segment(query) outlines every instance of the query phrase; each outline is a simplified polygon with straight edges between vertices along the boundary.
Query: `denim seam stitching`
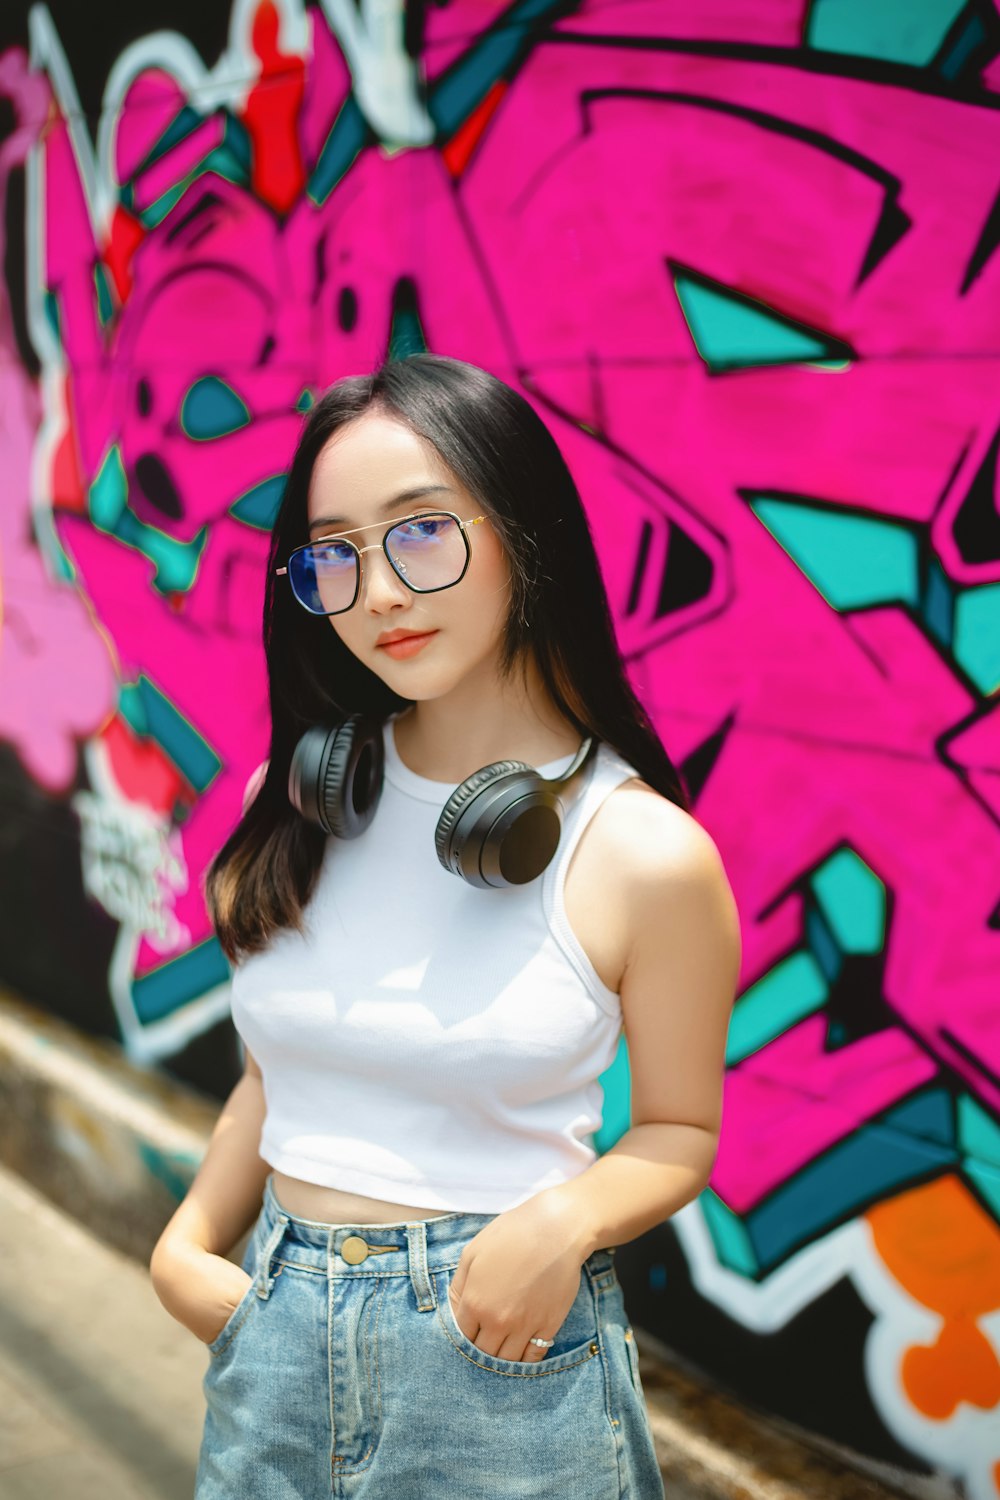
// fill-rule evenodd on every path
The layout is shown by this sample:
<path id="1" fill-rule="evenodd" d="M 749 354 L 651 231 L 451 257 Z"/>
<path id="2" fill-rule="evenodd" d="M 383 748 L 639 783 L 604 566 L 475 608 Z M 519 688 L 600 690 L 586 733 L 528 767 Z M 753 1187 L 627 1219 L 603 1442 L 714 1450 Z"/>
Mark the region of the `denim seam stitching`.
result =
<path id="1" fill-rule="evenodd" d="M 378 1438 L 376 1434 L 368 1449 L 349 1470 L 342 1468 L 335 1471 L 337 1476 L 345 1475 L 352 1476 L 371 1466 L 368 1461 L 375 1450 Z M 385 1288 L 384 1284 L 378 1291 L 378 1295 L 375 1301 L 375 1328 L 372 1341 L 373 1353 L 372 1363 L 375 1365 L 376 1379 L 378 1383 L 377 1342 L 377 1329 Z M 380 1386 L 379 1384 L 377 1400 L 374 1404 L 377 1412 L 374 1427 L 380 1426 L 381 1416 Z M 366 1325 L 371 1321 L 371 1303 L 366 1313 Z M 369 1394 L 372 1394 L 371 1365 L 369 1365 Z M 337 1455 L 332 1454 L 332 1463 L 343 1462 Z"/>
<path id="2" fill-rule="evenodd" d="M 639 1354 L 634 1327 L 630 1322 L 628 1326 L 631 1333 L 631 1338 L 627 1339 L 630 1370 L 634 1390 L 642 1411 L 643 1420 L 652 1438 L 652 1431 L 648 1405 L 642 1383 L 639 1365 Z"/>
<path id="3" fill-rule="evenodd" d="M 604 1414 L 612 1442 L 618 1479 L 619 1497 L 625 1497 L 625 1479 L 623 1469 L 623 1434 L 621 1413 L 616 1417 L 612 1409 L 614 1402 L 608 1349 L 606 1345 L 606 1332 L 602 1316 L 598 1310 L 597 1320 L 599 1353 L 602 1363 L 604 1378 Z M 612 1289 L 614 1282 L 604 1286 L 595 1288 L 595 1302 L 606 1292 Z"/>
<path id="4" fill-rule="evenodd" d="M 331 1235 L 329 1247 L 327 1286 L 327 1371 L 329 1427 L 330 1433 L 329 1462 L 331 1485 L 335 1485 L 338 1471 L 336 1467 L 337 1459 L 336 1449 L 338 1438 L 335 1411 L 335 1386 L 336 1370 L 334 1358 L 334 1341 L 335 1335 L 334 1316 L 335 1281 L 332 1267 L 334 1254 L 333 1239 Z"/>
<path id="5" fill-rule="evenodd" d="M 380 1287 L 375 1310 L 374 1328 L 372 1334 L 371 1348 L 372 1352 L 371 1365 L 369 1372 L 369 1387 L 371 1391 L 371 1367 L 374 1367 L 375 1383 L 375 1421 L 373 1425 L 380 1431 L 382 1414 L 381 1405 L 380 1371 L 378 1357 L 378 1330 L 381 1311 L 385 1296 L 386 1285 L 384 1281 Z"/>
<path id="6" fill-rule="evenodd" d="M 619 1496 L 625 1496 L 624 1486 L 621 1414 L 616 1418 L 612 1409 L 613 1401 L 611 1375 L 601 1298 L 621 1287 L 614 1261 L 599 1270 L 594 1270 L 588 1261 L 584 1265 L 594 1298 L 596 1323 L 598 1331 L 597 1340 L 602 1363 L 605 1395 L 604 1414 L 613 1446 L 618 1480 Z"/>
<path id="7" fill-rule="evenodd" d="M 380 1279 L 409 1276 L 409 1269 L 386 1270 L 384 1266 L 377 1270 L 362 1271 L 353 1266 L 349 1272 L 336 1271 L 332 1274 L 342 1279 L 349 1277 Z M 289 1261 L 279 1257 L 274 1257 L 274 1263 L 323 1276 L 329 1274 L 325 1268 L 298 1261 Z M 435 1271 L 446 1270 L 454 1270 L 457 1265 L 457 1261 L 455 1264 L 436 1267 Z"/>

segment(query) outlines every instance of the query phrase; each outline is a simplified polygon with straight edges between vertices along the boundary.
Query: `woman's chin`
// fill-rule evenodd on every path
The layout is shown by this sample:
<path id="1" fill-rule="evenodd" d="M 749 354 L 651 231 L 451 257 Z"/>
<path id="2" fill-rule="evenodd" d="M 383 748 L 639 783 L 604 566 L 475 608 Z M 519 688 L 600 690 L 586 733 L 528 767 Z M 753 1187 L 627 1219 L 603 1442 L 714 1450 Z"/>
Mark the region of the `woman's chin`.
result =
<path id="1" fill-rule="evenodd" d="M 391 688 L 402 696 L 414 699 L 432 698 L 441 696 L 454 686 L 459 677 L 453 672 L 443 671 L 441 663 L 422 663 L 418 657 L 400 660 L 393 660 L 380 651 L 376 651 L 374 661 L 370 662 L 371 669 Z"/>
<path id="2" fill-rule="evenodd" d="M 445 697 L 479 669 L 474 665 L 457 668 L 453 665 L 449 668 L 442 662 L 424 665 L 414 658 L 408 661 L 375 663 L 373 669 L 386 685 L 400 696 L 415 701 L 429 701 Z"/>

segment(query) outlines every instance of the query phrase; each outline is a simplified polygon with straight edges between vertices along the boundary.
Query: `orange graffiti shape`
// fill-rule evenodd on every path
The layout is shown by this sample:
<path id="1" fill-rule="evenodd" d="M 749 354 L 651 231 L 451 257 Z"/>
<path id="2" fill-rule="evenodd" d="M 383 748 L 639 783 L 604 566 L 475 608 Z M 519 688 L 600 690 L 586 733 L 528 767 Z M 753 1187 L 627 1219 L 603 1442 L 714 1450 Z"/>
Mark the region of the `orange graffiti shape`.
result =
<path id="1" fill-rule="evenodd" d="M 947 1420 L 962 1401 L 987 1411 L 1000 1403 L 1000 1362 L 992 1345 L 976 1323 L 978 1318 L 1000 1306 L 1000 1235 L 995 1224 L 957 1177 L 949 1175 L 876 1206 L 867 1213 L 877 1249 L 894 1277 L 915 1299 L 942 1316 L 943 1324 L 933 1345 L 914 1345 L 906 1351 L 901 1364 L 902 1383 L 915 1408 L 931 1419 Z"/>

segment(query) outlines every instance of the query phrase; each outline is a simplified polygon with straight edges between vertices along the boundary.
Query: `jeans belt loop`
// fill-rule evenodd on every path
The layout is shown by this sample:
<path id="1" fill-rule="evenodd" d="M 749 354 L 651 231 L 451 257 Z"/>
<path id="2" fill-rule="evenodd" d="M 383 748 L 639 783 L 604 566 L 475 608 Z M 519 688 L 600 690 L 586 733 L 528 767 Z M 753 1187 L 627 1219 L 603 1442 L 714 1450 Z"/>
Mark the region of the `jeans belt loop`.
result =
<path id="1" fill-rule="evenodd" d="M 288 1217 L 282 1214 L 277 1219 L 271 1230 L 262 1252 L 260 1266 L 257 1273 L 258 1279 L 257 1294 L 263 1301 L 268 1298 L 273 1288 L 275 1278 L 271 1274 L 271 1262 L 279 1246 L 289 1221 Z"/>
<path id="2" fill-rule="evenodd" d="M 421 1220 L 406 1225 L 409 1257 L 409 1273 L 416 1299 L 418 1312 L 431 1311 L 435 1308 L 434 1290 L 428 1273 L 426 1224 Z"/>

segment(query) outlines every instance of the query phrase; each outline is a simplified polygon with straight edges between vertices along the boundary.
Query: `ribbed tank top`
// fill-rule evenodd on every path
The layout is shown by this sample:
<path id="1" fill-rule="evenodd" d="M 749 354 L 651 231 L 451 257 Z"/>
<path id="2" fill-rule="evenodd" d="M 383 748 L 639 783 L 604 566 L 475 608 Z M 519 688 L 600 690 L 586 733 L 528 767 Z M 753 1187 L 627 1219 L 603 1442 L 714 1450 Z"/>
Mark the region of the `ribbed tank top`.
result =
<path id="1" fill-rule="evenodd" d="M 235 968 L 232 987 L 233 1023 L 261 1068 L 266 1110 L 258 1152 L 273 1168 L 301 1180 L 398 1203 L 450 1211 L 498 1213 L 579 1174 L 597 1158 L 591 1135 L 602 1123 L 603 1091 L 598 1079 L 615 1058 L 622 1025 L 619 996 L 601 981 L 567 920 L 562 896 L 569 860 L 586 825 L 610 791 L 637 772 L 603 743 L 584 774 L 584 786 L 564 817 L 558 850 L 542 876 L 520 887 L 476 889 L 440 866 L 434 847 L 434 827 L 453 786 L 415 774 L 399 758 L 390 717 L 384 724 L 385 778 L 376 816 L 358 839 L 329 838 L 301 933 L 282 929 L 263 953 L 248 955 Z M 571 754 L 537 768 L 548 777 L 568 769 Z"/>

